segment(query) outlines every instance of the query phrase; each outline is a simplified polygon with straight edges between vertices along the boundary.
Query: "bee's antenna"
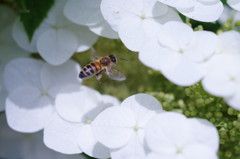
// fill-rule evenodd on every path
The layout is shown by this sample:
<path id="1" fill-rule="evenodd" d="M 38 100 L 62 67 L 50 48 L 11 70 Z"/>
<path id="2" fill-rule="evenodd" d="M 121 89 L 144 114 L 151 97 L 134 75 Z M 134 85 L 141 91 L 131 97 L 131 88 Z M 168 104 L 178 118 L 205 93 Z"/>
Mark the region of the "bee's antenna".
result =
<path id="1" fill-rule="evenodd" d="M 119 58 L 119 60 L 129 61 L 127 59 Z"/>

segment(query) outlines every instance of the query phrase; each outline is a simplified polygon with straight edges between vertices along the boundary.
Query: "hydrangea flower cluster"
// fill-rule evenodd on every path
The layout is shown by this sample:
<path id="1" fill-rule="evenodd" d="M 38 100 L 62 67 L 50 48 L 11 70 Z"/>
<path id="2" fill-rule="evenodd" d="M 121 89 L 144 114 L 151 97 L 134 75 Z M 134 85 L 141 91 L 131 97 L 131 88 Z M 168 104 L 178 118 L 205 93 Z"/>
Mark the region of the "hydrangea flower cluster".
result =
<path id="1" fill-rule="evenodd" d="M 53 66 L 46 63 L 42 61 L 29 58 L 18 58 L 9 62 L 6 66 L 4 72 L 4 81 L 6 90 L 8 91 L 8 95 L 6 99 L 5 108 L 6 113 L 7 121 L 10 127 L 15 130 L 22 132 L 36 132 L 42 129 L 49 122 L 49 118 L 53 115 L 55 111 L 54 104 L 56 96 L 62 87 L 67 84 L 76 84 L 81 85 L 80 81 L 77 75 L 80 71 L 80 67 L 77 63 L 73 61 L 69 61 L 59 66 Z"/>
<path id="2" fill-rule="evenodd" d="M 159 33 L 158 41 L 152 40 L 147 42 L 139 53 L 139 59 L 146 65 L 161 72 L 164 76 L 174 83 L 181 86 L 189 86 L 195 84 L 201 80 L 203 80 L 203 85 L 206 90 L 213 95 L 225 98 L 229 105 L 239 110 L 240 108 L 239 102 L 240 98 L 238 91 L 240 87 L 239 73 L 240 53 L 240 48 L 238 42 L 240 35 L 237 31 L 231 31 L 225 32 L 217 36 L 213 33 L 208 31 L 193 31 L 192 28 L 185 24 L 178 22 L 166 22 L 163 26 Z M 227 43 L 230 39 L 233 43 Z"/>
<path id="3" fill-rule="evenodd" d="M 16 17 L 15 13 L 8 7 L 0 5 L 0 48 L 1 52 L 0 65 L 0 112 L 4 110 L 5 108 L 5 101 L 7 94 L 7 92 L 4 86 L 3 79 L 3 73 L 5 65 L 11 60 L 18 57 L 25 57 L 29 55 L 27 52 L 18 47 L 16 43 L 14 41 L 11 35 L 11 27 Z"/>
<path id="4" fill-rule="evenodd" d="M 205 31 L 199 27 L 191 26 L 189 18 L 204 22 L 213 22 L 219 19 L 224 9 L 223 3 L 219 0 L 76 0 L 56 0 L 46 17 L 35 31 L 32 39 L 27 35 L 22 21 L 8 8 L 0 6 L 0 47 L 1 53 L 0 66 L 0 111 L 5 110 L 5 116 L 0 113 L 0 123 L 5 126 L 0 130 L 0 158 L 15 158 L 14 154 L 9 153 L 10 144 L 2 145 L 1 143 L 7 143 L 10 137 L 16 139 L 12 144 L 19 146 L 14 148 L 17 157 L 28 158 L 87 158 L 78 154 L 84 153 L 91 157 L 105 159 L 109 158 L 116 159 L 128 158 L 151 159 L 163 158 L 170 159 L 218 159 L 218 154 L 219 144 L 225 144 L 219 153 L 224 156 L 231 157 L 227 152 L 223 155 L 224 150 L 231 142 L 240 143 L 237 139 L 239 132 L 240 114 L 235 110 L 240 110 L 240 44 L 240 33 L 234 30 L 239 29 L 239 18 L 240 4 L 238 0 L 227 0 L 228 5 L 233 8 L 237 14 L 232 14 L 230 19 L 222 17 L 223 29 L 215 33 L 211 31 Z M 138 52 L 138 58 L 143 64 L 152 69 L 146 68 L 143 76 L 150 75 L 154 78 L 150 89 L 145 89 L 146 85 L 139 86 L 137 91 L 125 95 L 126 99 L 121 102 L 113 96 L 102 94 L 92 88 L 82 85 L 82 81 L 78 77 L 81 68 L 78 63 L 71 59 L 75 52 L 84 52 L 91 48 L 100 36 L 103 41 L 107 39 L 115 40 L 116 45 L 123 43 L 127 50 Z M 181 94 L 176 99 L 174 95 L 161 92 L 163 88 L 177 92 L 177 88 L 188 87 L 185 91 L 188 98 Z M 158 82 L 159 72 L 170 81 L 167 86 Z M 28 137 L 23 134 L 16 134 L 7 128 L 6 123 L 13 130 L 24 133 L 37 133 Z M 137 93 L 147 91 L 160 98 L 162 105 L 152 96 L 142 93 Z M 33 58 L 26 52 L 39 53 L 39 57 Z M 117 93 L 124 92 L 124 88 L 128 89 L 125 84 Z M 33 153 L 29 153 L 29 146 L 34 149 Z M 234 149 L 238 152 L 239 146 L 234 145 Z M 128 80 L 138 80 L 138 76 L 133 78 Z M 186 16 L 187 24 L 182 21 Z M 231 108 L 226 107 L 226 102 Z M 48 150 L 45 146 L 55 151 Z M 101 91 L 105 90 L 102 85 Z M 138 70 L 131 68 L 134 72 Z M 139 71 L 143 71 L 140 66 Z M 218 130 L 220 135 L 219 141 Z M 139 83 L 135 81 L 131 83 Z"/>
<path id="5" fill-rule="evenodd" d="M 96 158 L 110 158 L 114 159 L 127 158 L 150 158 L 159 157 L 167 155 L 177 158 L 184 155 L 186 159 L 194 157 L 217 158 L 216 153 L 218 149 L 219 141 L 217 130 L 212 124 L 205 120 L 195 118 L 189 119 L 178 113 L 168 112 L 164 112 L 161 105 L 156 99 L 149 95 L 145 94 L 137 94 L 129 97 L 120 104 L 118 100 L 110 96 L 102 95 L 93 90 L 83 86 L 78 88 L 72 84 L 62 89 L 61 93 L 57 96 L 56 103 L 56 108 L 59 115 L 56 114 L 51 121 L 44 129 L 44 141 L 47 146 L 57 151 L 68 154 L 74 154 L 82 152 Z M 88 102 L 81 102 L 83 101 L 90 101 Z M 163 150 L 161 146 L 165 147 Z"/>
<path id="6" fill-rule="evenodd" d="M 49 149 L 44 145 L 42 137 L 44 135 L 40 132 L 33 134 L 21 134 L 10 129 L 6 122 L 5 115 L 0 115 L 0 123 L 1 127 L 0 132 L 0 154 L 1 158 L 10 158 L 15 159 L 13 158 L 36 159 L 43 159 L 41 158 L 50 159 L 56 158 L 59 159 L 87 159 L 87 157 L 80 155 L 67 155 L 58 153 L 53 151 Z"/>
<path id="7" fill-rule="evenodd" d="M 40 27 L 36 31 L 30 43 L 29 39 L 24 30 L 23 26 L 20 22 L 20 20 L 16 21 L 13 27 L 13 36 L 18 45 L 24 49 L 30 52 L 37 52 L 49 63 L 53 65 L 58 65 L 62 64 L 68 60 L 75 52 L 81 52 L 85 51 L 91 47 L 97 40 L 98 36 L 90 31 L 87 27 L 78 25 L 70 21 L 64 16 L 63 11 L 66 1 L 64 0 L 57 0 L 54 6 L 49 12 L 47 17 L 42 23 Z"/>
<path id="8" fill-rule="evenodd" d="M 234 9 L 238 11 L 240 11 L 240 2 L 236 0 L 227 0 L 227 3 Z"/>

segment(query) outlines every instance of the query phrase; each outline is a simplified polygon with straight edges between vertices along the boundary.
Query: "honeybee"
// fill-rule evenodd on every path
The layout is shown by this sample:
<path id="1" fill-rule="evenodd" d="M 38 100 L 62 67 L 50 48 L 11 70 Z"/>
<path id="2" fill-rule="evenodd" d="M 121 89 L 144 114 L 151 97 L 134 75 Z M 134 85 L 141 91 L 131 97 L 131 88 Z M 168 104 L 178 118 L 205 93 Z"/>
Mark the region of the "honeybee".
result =
<path id="1" fill-rule="evenodd" d="M 91 77 L 95 75 L 98 81 L 99 80 L 100 80 L 102 76 L 102 73 L 105 72 L 109 77 L 109 78 L 114 80 L 121 81 L 125 80 L 126 78 L 123 74 L 116 69 L 114 68 L 117 62 L 118 61 L 116 56 L 111 54 L 107 56 L 105 56 L 99 57 L 99 58 L 89 64 L 88 64 L 85 66 L 84 66 L 79 75 L 79 78 L 84 79 L 90 78 Z"/>

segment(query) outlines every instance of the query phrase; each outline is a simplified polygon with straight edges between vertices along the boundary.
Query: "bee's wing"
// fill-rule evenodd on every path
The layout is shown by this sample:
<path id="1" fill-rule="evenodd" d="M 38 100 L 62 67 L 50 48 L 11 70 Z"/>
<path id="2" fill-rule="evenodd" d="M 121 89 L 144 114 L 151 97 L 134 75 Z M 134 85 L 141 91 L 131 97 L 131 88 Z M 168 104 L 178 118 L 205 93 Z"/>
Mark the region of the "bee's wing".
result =
<path id="1" fill-rule="evenodd" d="M 90 59 L 93 61 L 95 61 L 99 59 L 101 57 L 97 55 L 95 49 L 92 47 L 91 46 Z"/>
<path id="2" fill-rule="evenodd" d="M 126 79 L 126 78 L 123 73 L 122 73 L 116 69 L 114 68 L 110 69 L 107 69 L 106 72 L 110 79 L 117 80 L 118 81 L 122 81 Z"/>

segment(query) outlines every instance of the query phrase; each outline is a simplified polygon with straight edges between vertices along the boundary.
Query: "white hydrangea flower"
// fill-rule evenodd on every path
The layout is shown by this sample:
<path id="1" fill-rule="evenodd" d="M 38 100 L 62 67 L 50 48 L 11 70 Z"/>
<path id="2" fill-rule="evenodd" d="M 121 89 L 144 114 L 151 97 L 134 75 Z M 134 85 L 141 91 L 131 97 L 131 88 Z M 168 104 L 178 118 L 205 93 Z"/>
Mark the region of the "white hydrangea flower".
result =
<path id="1" fill-rule="evenodd" d="M 223 25 L 230 19 L 232 20 L 232 26 L 230 27 L 235 28 L 234 24 L 239 21 L 240 21 L 240 12 L 237 11 L 232 9 L 227 6 L 224 6 L 224 10 L 218 21 Z"/>
<path id="2" fill-rule="evenodd" d="M 113 159 L 132 158 L 145 159 L 147 151 L 144 141 L 145 131 L 145 127 L 149 120 L 158 112 L 162 112 L 162 107 L 160 103 L 153 97 L 146 94 L 137 94 L 127 98 L 122 102 L 120 106 L 111 107 L 105 110 L 99 114 L 93 122 L 93 132 L 97 140 L 104 145 L 110 149 L 111 157 Z"/>
<path id="3" fill-rule="evenodd" d="M 69 61 L 59 66 L 52 66 L 44 62 L 28 58 L 18 58 L 8 63 L 5 68 L 4 73 L 4 80 L 5 86 L 9 94 L 6 100 L 6 114 L 8 123 L 11 128 L 17 131 L 24 132 L 35 132 L 41 130 L 45 125 L 54 111 L 53 107 L 55 98 L 60 88 L 67 84 L 72 83 L 80 84 L 80 80 L 78 79 L 78 75 L 80 68 L 78 64 L 72 61 Z"/>
<path id="4" fill-rule="evenodd" d="M 205 77 L 202 82 L 204 89 L 210 93 L 216 96 L 223 97 L 226 99 L 228 104 L 232 107 L 238 110 L 240 110 L 240 62 L 240 54 L 230 54 L 232 55 L 226 54 L 222 54 L 215 57 L 211 60 L 211 65 L 208 70 L 209 70 L 205 76 Z"/>
<path id="5" fill-rule="evenodd" d="M 0 115 L 0 123 L 1 127 L 0 132 L 0 154 L 1 158 L 12 159 L 22 158 L 25 159 L 87 159 L 87 157 L 80 155 L 64 155 L 53 151 L 49 149 L 43 144 L 42 133 L 43 132 L 39 132 L 34 134 L 24 134 L 16 132 L 10 129 L 7 124 L 5 117 L 5 115 Z"/>
<path id="6" fill-rule="evenodd" d="M 212 124 L 205 120 L 195 118 L 191 119 L 187 119 L 184 115 L 178 113 L 172 112 L 165 112 L 156 115 L 153 119 L 149 121 L 146 130 L 146 141 L 151 151 L 148 155 L 147 159 L 156 159 L 160 158 L 169 159 L 180 159 L 178 158 L 185 159 L 217 159 L 217 152 L 219 144 L 219 138 L 218 133 L 216 129 Z"/>
<path id="7" fill-rule="evenodd" d="M 181 86 L 187 86 L 192 85 L 196 83 L 201 80 L 205 72 L 205 60 L 214 53 L 216 46 L 217 40 L 217 36 L 211 32 L 205 31 L 198 31 L 194 32 L 191 27 L 185 24 L 178 22 L 166 22 L 163 26 L 159 32 L 158 37 L 159 37 L 157 42 L 155 39 L 148 41 L 140 51 L 139 55 L 139 59 L 146 65 L 154 69 L 161 71 L 164 76 L 174 83 Z"/>
<path id="8" fill-rule="evenodd" d="M 224 32 L 218 35 L 218 40 L 217 47 L 215 51 L 215 53 L 214 55 L 226 54 L 227 55 L 236 54 L 240 54 L 240 46 L 238 42 L 240 39 L 240 33 L 236 31 L 226 31 L 228 32 Z M 211 59 L 212 59 L 216 56 L 212 56 Z"/>
<path id="9" fill-rule="evenodd" d="M 118 32 L 120 38 L 126 46 L 129 49 L 133 51 L 139 51 L 142 45 L 151 37 L 156 37 L 156 33 L 158 32 L 160 28 L 162 23 L 169 21 L 182 21 L 176 11 L 172 9 L 161 3 L 157 2 L 157 0 L 102 0 L 101 9 L 103 16 L 108 22 L 114 30 Z"/>
<path id="10" fill-rule="evenodd" d="M 210 22 L 216 21 L 221 15 L 223 11 L 223 5 L 221 1 L 219 0 L 157 0 L 159 1 L 170 6 L 174 7 L 181 13 L 186 16 L 199 21 Z"/>
<path id="11" fill-rule="evenodd" d="M 91 31 L 100 36 L 106 37 L 109 38 L 114 39 L 118 38 L 118 35 L 116 31 L 114 31 L 103 17 L 100 8 L 101 0 L 90 0 L 92 1 L 86 0 L 70 0 L 69 2 L 68 0 L 64 8 L 64 15 L 71 21 L 80 25 L 88 26 Z"/>
<path id="12" fill-rule="evenodd" d="M 53 7 L 49 12 L 47 17 L 36 31 L 32 39 L 31 44 L 24 30 L 22 25 L 18 19 L 15 24 L 13 28 L 13 36 L 18 45 L 24 49 L 31 52 L 39 52 L 42 57 L 49 63 L 53 65 L 58 65 L 62 64 L 68 60 L 75 52 L 81 52 L 85 51 L 91 47 L 97 40 L 98 36 L 91 32 L 87 27 L 78 25 L 71 22 L 66 18 L 64 17 L 63 12 L 63 8 L 65 4 L 66 0 L 58 0 Z"/>
<path id="13" fill-rule="evenodd" d="M 82 151 L 88 155 L 97 158 L 109 158 L 110 156 L 109 149 L 98 142 L 93 135 L 92 130 L 92 122 L 97 115 L 109 106 L 118 105 L 119 101 L 115 98 L 111 96 L 106 95 L 102 95 L 98 92 L 94 90 L 84 86 L 80 87 L 76 85 L 67 85 L 62 89 L 57 96 L 56 101 L 56 108 L 59 114 L 55 114 L 52 118 L 51 122 L 44 128 L 44 142 L 49 148 L 53 149 L 62 153 L 70 154 L 81 153 Z"/>
<path id="14" fill-rule="evenodd" d="M 210 93 L 216 96 L 225 98 L 225 99 L 229 105 L 230 106 L 234 108 L 239 110 L 240 108 L 240 75 L 239 67 L 240 59 L 240 47 L 238 42 L 240 39 L 240 33 L 239 33 L 235 31 L 228 31 L 218 35 L 218 40 L 217 47 L 215 52 L 210 58 L 207 63 L 207 71 L 202 82 L 204 89 Z"/>
<path id="15" fill-rule="evenodd" d="M 240 1 L 238 0 L 227 0 L 227 2 L 229 5 L 229 6 L 238 11 L 240 11 Z"/>
<path id="16" fill-rule="evenodd" d="M 11 34 L 11 28 L 15 18 L 16 18 L 16 16 L 12 10 L 6 6 L 0 5 L 0 48 L 1 52 L 0 57 L 0 111 L 3 111 L 5 108 L 5 101 L 7 96 L 7 92 L 4 86 L 3 81 L 3 71 L 6 64 L 7 63 L 11 60 L 15 58 L 20 57 L 28 56 L 29 54 L 25 51 L 18 47 L 14 41 Z"/>

